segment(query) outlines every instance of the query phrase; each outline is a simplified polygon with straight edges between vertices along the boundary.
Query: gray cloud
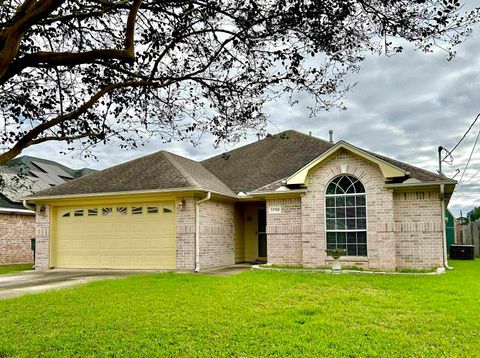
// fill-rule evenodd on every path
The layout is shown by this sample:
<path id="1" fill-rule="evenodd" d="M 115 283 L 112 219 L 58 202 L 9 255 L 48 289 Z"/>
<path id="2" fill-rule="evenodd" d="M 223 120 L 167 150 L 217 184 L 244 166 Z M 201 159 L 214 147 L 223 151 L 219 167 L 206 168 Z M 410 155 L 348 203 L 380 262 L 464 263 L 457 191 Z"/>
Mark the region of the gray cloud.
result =
<path id="1" fill-rule="evenodd" d="M 359 74 L 352 74 L 347 79 L 349 83 L 359 82 L 346 97 L 347 111 L 332 111 L 319 113 L 316 117 L 310 118 L 307 107 L 313 103 L 310 97 L 300 94 L 298 104 L 292 108 L 283 100 L 267 105 L 266 110 L 270 116 L 268 130 L 273 133 L 291 128 L 324 138 L 328 138 L 328 130 L 333 128 L 336 140 L 342 139 L 356 145 L 433 171 L 437 170 L 437 148 L 439 144 L 450 149 L 458 141 L 480 110 L 479 102 L 477 97 L 480 90 L 480 26 L 459 49 L 457 56 L 452 62 L 446 62 L 446 55 L 442 52 L 426 54 L 407 48 L 404 53 L 391 57 L 374 55 L 368 56 Z M 233 145 L 214 148 L 210 138 L 205 137 L 197 148 L 188 143 L 173 142 L 165 144 L 157 140 L 152 140 L 139 150 L 123 151 L 112 145 L 95 149 L 98 161 L 57 154 L 64 148 L 60 143 L 49 143 L 27 150 L 26 153 L 59 161 L 75 168 L 90 167 L 101 169 L 163 149 L 198 160 L 256 140 L 254 133 L 247 133 L 246 139 Z M 464 213 L 476 205 L 480 205 L 480 174 L 465 185 L 461 186 L 449 205 L 457 215 L 461 209 Z M 463 170 L 480 127 L 480 122 L 455 152 L 452 166 L 444 165 L 446 175 L 454 175 L 456 167 Z M 471 164 L 464 176 L 464 184 L 480 169 L 480 146 L 474 153 Z"/>

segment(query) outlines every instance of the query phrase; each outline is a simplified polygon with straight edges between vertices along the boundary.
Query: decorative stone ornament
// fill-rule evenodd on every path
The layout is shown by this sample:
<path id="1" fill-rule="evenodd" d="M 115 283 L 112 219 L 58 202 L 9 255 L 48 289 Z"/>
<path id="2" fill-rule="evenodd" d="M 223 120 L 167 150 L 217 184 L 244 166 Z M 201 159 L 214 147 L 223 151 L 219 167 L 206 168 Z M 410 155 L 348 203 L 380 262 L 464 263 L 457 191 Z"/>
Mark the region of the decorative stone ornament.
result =
<path id="1" fill-rule="evenodd" d="M 340 274 L 341 272 L 341 265 L 339 259 L 341 256 L 345 255 L 346 251 L 345 249 L 341 249 L 335 248 L 337 249 L 329 249 L 325 250 L 327 254 L 327 255 L 331 256 L 334 260 L 332 267 L 332 273 L 335 274 Z"/>

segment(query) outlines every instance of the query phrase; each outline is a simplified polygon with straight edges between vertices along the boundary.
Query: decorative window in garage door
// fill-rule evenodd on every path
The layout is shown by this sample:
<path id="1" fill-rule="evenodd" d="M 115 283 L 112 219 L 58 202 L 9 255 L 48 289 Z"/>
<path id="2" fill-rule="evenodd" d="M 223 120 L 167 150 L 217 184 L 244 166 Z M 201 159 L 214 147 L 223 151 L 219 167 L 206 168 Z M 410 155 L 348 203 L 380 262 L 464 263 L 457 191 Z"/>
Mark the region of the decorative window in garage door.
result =
<path id="1" fill-rule="evenodd" d="M 362 183 L 357 179 L 351 176 L 344 175 L 337 177 L 331 181 L 327 188 L 325 196 L 326 206 L 326 225 L 327 247 L 329 249 L 337 248 L 346 250 L 348 256 L 367 256 L 366 197 L 365 189 Z"/>

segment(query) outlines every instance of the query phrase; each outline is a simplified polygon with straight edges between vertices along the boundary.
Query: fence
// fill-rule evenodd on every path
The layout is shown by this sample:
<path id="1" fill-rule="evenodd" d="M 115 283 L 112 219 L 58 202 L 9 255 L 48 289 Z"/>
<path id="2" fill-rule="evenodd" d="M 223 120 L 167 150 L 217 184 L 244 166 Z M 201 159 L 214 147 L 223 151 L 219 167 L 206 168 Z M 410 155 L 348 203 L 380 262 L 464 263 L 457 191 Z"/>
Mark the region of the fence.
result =
<path id="1" fill-rule="evenodd" d="M 474 222 L 464 225 L 457 225 L 456 243 L 461 244 L 474 245 L 475 249 L 475 257 L 480 257 L 480 222 Z"/>

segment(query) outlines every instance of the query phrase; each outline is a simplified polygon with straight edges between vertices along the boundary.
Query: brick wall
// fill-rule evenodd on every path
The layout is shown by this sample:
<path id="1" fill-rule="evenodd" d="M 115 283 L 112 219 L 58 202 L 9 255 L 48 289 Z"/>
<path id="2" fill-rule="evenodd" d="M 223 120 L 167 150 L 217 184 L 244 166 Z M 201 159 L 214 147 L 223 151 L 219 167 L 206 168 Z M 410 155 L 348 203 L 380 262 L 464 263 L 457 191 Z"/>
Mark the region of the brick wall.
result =
<path id="1" fill-rule="evenodd" d="M 233 203 L 210 200 L 200 204 L 200 268 L 231 265 L 235 263 L 235 207 Z"/>
<path id="2" fill-rule="evenodd" d="M 31 248 L 31 238 L 33 238 L 35 234 L 35 215 L 22 215 L 10 213 L 2 213 L 0 216 L 0 265 L 3 264 L 29 263 L 33 262 L 33 256 Z"/>
<path id="3" fill-rule="evenodd" d="M 176 233 L 177 237 L 176 242 L 176 262 L 177 270 L 184 270 L 193 271 L 195 268 L 195 204 L 197 200 L 193 197 L 179 197 L 176 201 Z"/>
<path id="4" fill-rule="evenodd" d="M 272 264 L 297 265 L 302 265 L 303 261 L 302 256 L 302 221 L 301 198 L 291 198 L 289 199 L 272 199 L 266 201 L 267 211 L 267 240 L 268 262 Z M 271 213 L 269 209 L 273 207 L 277 207 L 281 208 L 281 213 Z"/>
<path id="5" fill-rule="evenodd" d="M 349 265 L 353 264 L 369 268 L 391 269 L 400 268 L 427 268 L 442 266 L 442 233 L 440 200 L 437 193 L 432 192 L 406 193 L 394 193 L 384 187 L 385 180 L 378 166 L 346 151 L 339 151 L 329 159 L 311 170 L 307 178 L 307 193 L 299 199 L 267 200 L 268 262 L 275 264 L 302 265 L 309 267 L 321 266 L 330 264 L 325 252 L 326 247 L 325 220 L 325 189 L 331 180 L 340 174 L 351 175 L 359 179 L 365 187 L 367 200 L 367 235 L 368 257 L 345 257 L 341 259 Z M 272 206 L 280 206 L 283 212 L 276 214 L 268 214 L 268 208 Z"/>
<path id="6" fill-rule="evenodd" d="M 394 227 L 396 242 L 396 266 L 400 268 L 429 268 L 442 266 L 443 262 L 443 242 L 441 206 L 441 201 L 439 197 L 439 192 L 399 192 L 394 193 Z"/>
<path id="7" fill-rule="evenodd" d="M 50 206 L 46 205 L 38 205 L 37 208 L 35 228 L 36 246 L 36 251 L 35 268 L 38 270 L 44 270 L 50 268 L 50 226 L 51 210 Z"/>

